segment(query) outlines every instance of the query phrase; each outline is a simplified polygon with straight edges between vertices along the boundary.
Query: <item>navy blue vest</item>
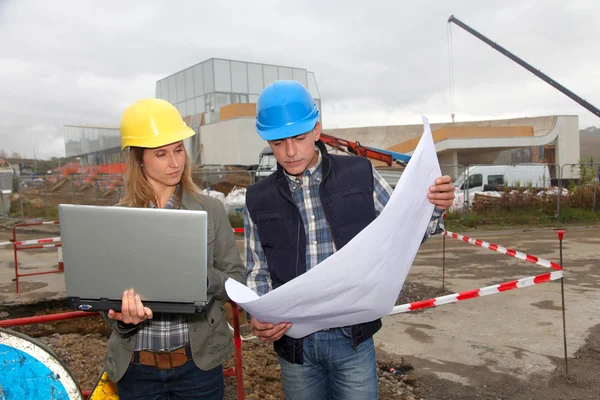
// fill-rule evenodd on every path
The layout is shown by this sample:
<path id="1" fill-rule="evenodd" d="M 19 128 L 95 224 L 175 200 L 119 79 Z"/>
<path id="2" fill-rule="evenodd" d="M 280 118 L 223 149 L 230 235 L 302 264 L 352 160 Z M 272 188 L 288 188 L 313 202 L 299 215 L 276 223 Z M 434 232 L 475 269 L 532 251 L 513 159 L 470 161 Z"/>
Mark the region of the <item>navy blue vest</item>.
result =
<path id="1" fill-rule="evenodd" d="M 278 165 L 277 172 L 249 187 L 246 196 L 246 204 L 251 217 L 256 226 L 261 245 L 264 252 L 274 289 L 306 272 L 306 236 L 300 213 L 292 197 L 288 182 L 282 167 Z M 372 166 L 368 159 L 361 157 L 329 155 L 324 144 L 319 140 L 317 144 L 322 154 L 322 169 L 323 177 L 319 189 L 322 206 L 331 231 L 336 248 L 340 249 L 376 218 L 373 194 L 373 177 Z M 284 336 L 275 343 L 275 349 L 280 356 L 291 363 L 303 364 L 303 341 Z M 352 345 L 356 346 L 373 335 L 381 326 L 381 320 L 377 320 L 351 327 Z"/>

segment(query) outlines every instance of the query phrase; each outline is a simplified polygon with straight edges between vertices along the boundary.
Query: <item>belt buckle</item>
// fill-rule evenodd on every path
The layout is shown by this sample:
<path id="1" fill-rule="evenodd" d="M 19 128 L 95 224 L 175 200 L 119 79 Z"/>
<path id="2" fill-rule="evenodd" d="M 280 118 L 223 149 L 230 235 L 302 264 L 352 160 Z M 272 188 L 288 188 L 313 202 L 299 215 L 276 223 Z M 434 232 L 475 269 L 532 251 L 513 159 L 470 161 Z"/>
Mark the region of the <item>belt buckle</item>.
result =
<path id="1" fill-rule="evenodd" d="M 172 359 L 170 352 L 153 352 L 154 359 L 155 363 L 155 368 L 159 370 L 170 370 L 174 369 Z M 168 356 L 169 366 L 164 368 L 159 364 L 162 364 L 158 361 L 160 360 L 159 356 Z"/>

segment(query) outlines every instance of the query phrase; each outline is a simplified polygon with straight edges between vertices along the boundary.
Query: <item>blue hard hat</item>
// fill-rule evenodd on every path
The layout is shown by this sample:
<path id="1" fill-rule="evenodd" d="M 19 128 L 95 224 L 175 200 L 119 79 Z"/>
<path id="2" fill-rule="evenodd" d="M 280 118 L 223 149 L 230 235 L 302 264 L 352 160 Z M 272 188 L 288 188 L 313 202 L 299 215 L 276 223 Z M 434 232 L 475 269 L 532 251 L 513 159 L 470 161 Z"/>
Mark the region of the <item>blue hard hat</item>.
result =
<path id="1" fill-rule="evenodd" d="M 256 130 L 263 140 L 279 140 L 303 134 L 313 129 L 318 121 L 319 112 L 315 103 L 308 90 L 297 81 L 287 80 L 278 80 L 266 87 L 259 96 L 256 108 Z"/>

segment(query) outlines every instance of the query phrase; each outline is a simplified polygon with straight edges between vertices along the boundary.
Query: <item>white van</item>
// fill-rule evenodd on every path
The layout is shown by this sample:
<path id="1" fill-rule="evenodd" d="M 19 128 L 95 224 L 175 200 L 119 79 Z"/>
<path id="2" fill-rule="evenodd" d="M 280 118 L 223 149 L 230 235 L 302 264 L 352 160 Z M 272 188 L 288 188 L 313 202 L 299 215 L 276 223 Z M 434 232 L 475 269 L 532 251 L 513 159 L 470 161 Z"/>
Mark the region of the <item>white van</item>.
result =
<path id="1" fill-rule="evenodd" d="M 467 168 L 464 172 L 454 183 L 456 189 L 456 193 L 468 194 L 469 201 L 473 199 L 475 193 L 498 190 L 498 187 L 505 188 L 514 188 L 518 186 L 525 188 L 530 187 L 541 189 L 548 189 L 550 186 L 551 178 L 549 169 L 546 164 L 522 164 L 518 165 L 473 165 Z"/>

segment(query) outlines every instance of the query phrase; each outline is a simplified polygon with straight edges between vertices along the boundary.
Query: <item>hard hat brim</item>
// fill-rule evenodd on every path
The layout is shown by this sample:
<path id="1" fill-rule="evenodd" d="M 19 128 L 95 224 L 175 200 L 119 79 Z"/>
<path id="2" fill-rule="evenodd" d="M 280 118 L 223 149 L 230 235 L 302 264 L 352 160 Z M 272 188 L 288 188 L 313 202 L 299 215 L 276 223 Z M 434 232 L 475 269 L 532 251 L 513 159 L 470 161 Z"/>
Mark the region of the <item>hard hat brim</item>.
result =
<path id="1" fill-rule="evenodd" d="M 315 127 L 318 120 L 319 113 L 317 112 L 314 117 L 307 119 L 303 121 L 280 127 L 268 129 L 261 129 L 256 127 L 257 132 L 262 139 L 268 141 L 284 139 L 304 134 L 309 132 Z"/>
<path id="2" fill-rule="evenodd" d="M 178 132 L 174 133 L 168 135 L 168 138 L 159 135 L 149 139 L 147 138 L 136 138 L 132 137 L 127 139 L 126 141 L 124 140 L 122 144 L 122 150 L 128 147 L 155 148 L 165 146 L 170 144 L 175 143 L 195 135 L 195 131 L 191 128 L 186 126 L 185 128 Z"/>

